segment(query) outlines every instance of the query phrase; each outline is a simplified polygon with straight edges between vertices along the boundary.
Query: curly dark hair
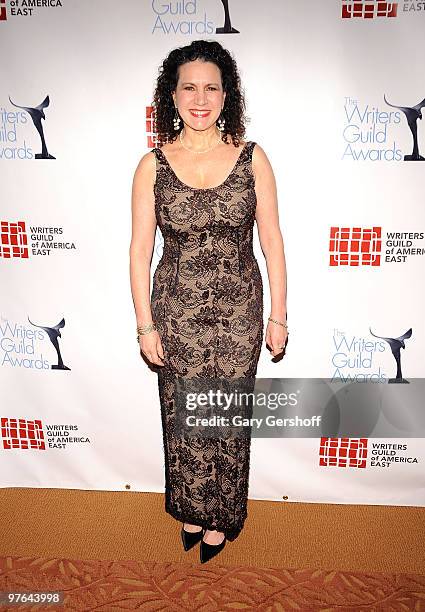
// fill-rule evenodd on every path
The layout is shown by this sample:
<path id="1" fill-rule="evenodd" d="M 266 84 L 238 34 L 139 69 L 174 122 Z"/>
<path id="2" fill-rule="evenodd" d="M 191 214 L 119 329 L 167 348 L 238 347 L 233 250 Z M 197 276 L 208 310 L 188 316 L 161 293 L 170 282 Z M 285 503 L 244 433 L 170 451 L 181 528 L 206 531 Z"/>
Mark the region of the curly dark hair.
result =
<path id="1" fill-rule="evenodd" d="M 184 127 L 180 126 L 179 130 L 174 130 L 173 120 L 175 115 L 175 110 L 172 92 L 176 90 L 178 79 L 178 69 L 182 64 L 199 59 L 215 63 L 220 70 L 223 88 L 226 93 L 225 103 L 222 112 L 225 122 L 222 138 L 223 142 L 227 143 L 227 135 L 231 136 L 234 146 L 238 147 L 245 134 L 245 123 L 250 120 L 245 116 L 246 104 L 237 68 L 236 62 L 228 50 L 216 41 L 196 40 L 189 45 L 172 50 L 165 59 L 160 67 L 153 100 L 154 112 L 154 128 L 159 146 L 167 142 L 174 142 Z"/>

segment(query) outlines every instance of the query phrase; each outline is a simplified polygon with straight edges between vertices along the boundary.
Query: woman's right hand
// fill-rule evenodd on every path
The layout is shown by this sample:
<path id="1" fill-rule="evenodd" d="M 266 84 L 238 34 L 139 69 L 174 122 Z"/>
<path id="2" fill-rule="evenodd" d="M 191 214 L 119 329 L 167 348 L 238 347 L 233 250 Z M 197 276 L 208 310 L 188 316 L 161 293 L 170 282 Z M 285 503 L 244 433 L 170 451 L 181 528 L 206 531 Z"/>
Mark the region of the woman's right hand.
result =
<path id="1" fill-rule="evenodd" d="M 158 365 L 163 366 L 164 354 L 162 345 L 160 337 L 158 331 L 154 330 L 146 334 L 139 335 L 139 345 L 143 353 L 151 363 Z"/>

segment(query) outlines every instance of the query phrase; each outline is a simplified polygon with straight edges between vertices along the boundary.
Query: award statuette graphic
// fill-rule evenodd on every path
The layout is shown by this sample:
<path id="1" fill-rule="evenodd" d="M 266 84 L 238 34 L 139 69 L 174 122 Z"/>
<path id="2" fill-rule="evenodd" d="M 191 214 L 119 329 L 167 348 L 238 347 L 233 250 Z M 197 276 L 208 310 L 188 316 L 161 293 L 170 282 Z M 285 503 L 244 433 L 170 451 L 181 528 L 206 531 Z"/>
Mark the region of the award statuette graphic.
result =
<path id="1" fill-rule="evenodd" d="M 225 13 L 225 17 L 224 26 L 222 27 L 217 27 L 216 29 L 216 33 L 219 34 L 235 33 L 239 33 L 239 31 L 232 27 L 231 22 L 229 8 L 228 4 L 228 0 L 221 0 L 222 3 L 224 8 Z"/>
<path id="2" fill-rule="evenodd" d="M 41 120 L 45 119 L 44 108 L 50 105 L 49 96 L 47 96 L 41 104 L 34 108 L 22 106 L 13 103 L 9 95 L 9 99 L 12 104 L 17 107 L 25 110 L 29 113 L 36 128 L 40 136 L 42 144 L 42 152 L 34 155 L 36 159 L 56 159 L 54 156 L 48 153 L 47 147 L 44 136 L 44 132 Z"/>
<path id="3" fill-rule="evenodd" d="M 401 348 L 405 349 L 405 345 L 404 340 L 411 337 L 412 333 L 412 327 L 401 336 L 397 338 L 393 338 L 381 337 L 374 334 L 373 333 L 369 327 L 369 329 L 372 336 L 385 340 L 390 346 L 393 355 L 396 361 L 397 365 L 397 369 L 396 378 L 390 378 L 388 382 L 391 383 L 404 383 L 408 384 L 410 382 L 402 377 L 401 365 L 400 350 Z"/>
<path id="4" fill-rule="evenodd" d="M 52 328 L 39 325 L 32 323 L 28 317 L 29 322 L 33 325 L 42 329 L 46 332 L 56 351 L 58 358 L 58 365 L 51 365 L 51 369 L 60 370 L 70 370 L 70 368 L 64 365 L 59 348 L 58 337 L 61 337 L 61 334 L 59 330 L 65 326 L 65 319 L 63 318 L 57 325 Z"/>
<path id="5" fill-rule="evenodd" d="M 413 150 L 411 155 L 405 155 L 404 158 L 405 161 L 425 161 L 425 158 L 419 154 L 418 140 L 417 135 L 417 121 L 418 119 L 422 120 L 422 115 L 421 110 L 425 105 L 425 98 L 419 103 L 416 106 L 410 107 L 397 106 L 389 103 L 386 98 L 384 93 L 384 99 L 387 104 L 392 107 L 402 110 L 405 114 L 409 127 L 412 133 L 413 139 Z"/>

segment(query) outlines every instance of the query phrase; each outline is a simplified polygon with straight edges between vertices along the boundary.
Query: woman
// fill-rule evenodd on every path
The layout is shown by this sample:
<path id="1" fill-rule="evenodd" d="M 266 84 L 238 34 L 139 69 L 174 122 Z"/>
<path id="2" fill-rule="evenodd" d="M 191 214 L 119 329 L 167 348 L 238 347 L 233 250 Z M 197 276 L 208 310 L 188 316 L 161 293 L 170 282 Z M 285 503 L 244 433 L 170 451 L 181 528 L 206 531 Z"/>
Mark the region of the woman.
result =
<path id="1" fill-rule="evenodd" d="M 263 339 L 263 287 L 260 271 L 252 249 L 252 228 L 256 219 L 262 251 L 266 259 L 271 295 L 271 311 L 265 335 L 266 346 L 275 358 L 283 353 L 287 340 L 286 311 L 286 269 L 283 242 L 279 226 L 275 179 L 268 158 L 260 146 L 252 141 L 243 141 L 245 104 L 235 61 L 219 43 L 200 40 L 171 52 L 163 62 L 155 91 L 156 133 L 160 145 L 142 157 L 134 174 L 132 201 L 132 237 L 130 251 L 130 274 L 140 348 L 147 360 L 158 368 L 165 461 L 165 510 L 182 523 L 181 534 L 185 551 L 201 540 L 201 562 L 207 561 L 240 534 L 247 514 L 250 439 L 225 440 L 220 438 L 177 437 L 174 433 L 176 422 L 176 378 L 254 379 Z M 150 301 L 150 268 L 157 224 L 164 236 L 164 251 L 154 275 Z"/>

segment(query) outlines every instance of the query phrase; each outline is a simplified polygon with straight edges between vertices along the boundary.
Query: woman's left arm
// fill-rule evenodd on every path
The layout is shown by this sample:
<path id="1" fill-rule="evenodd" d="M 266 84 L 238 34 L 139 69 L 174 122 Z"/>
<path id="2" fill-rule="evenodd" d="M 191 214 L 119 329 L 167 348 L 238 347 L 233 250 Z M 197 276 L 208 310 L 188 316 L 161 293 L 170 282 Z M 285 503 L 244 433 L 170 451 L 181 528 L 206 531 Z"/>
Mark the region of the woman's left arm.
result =
<path id="1" fill-rule="evenodd" d="M 263 149 L 257 143 L 253 150 L 252 165 L 255 178 L 255 188 L 257 201 L 256 210 L 256 218 L 260 243 L 266 262 L 270 288 L 271 300 L 271 310 L 270 317 L 286 324 L 287 314 L 286 306 L 287 292 L 287 274 L 283 240 L 279 224 L 278 204 L 276 183 L 272 167 Z M 287 340 L 287 329 L 281 325 L 268 321 L 265 340 L 274 357 L 282 352 Z"/>

